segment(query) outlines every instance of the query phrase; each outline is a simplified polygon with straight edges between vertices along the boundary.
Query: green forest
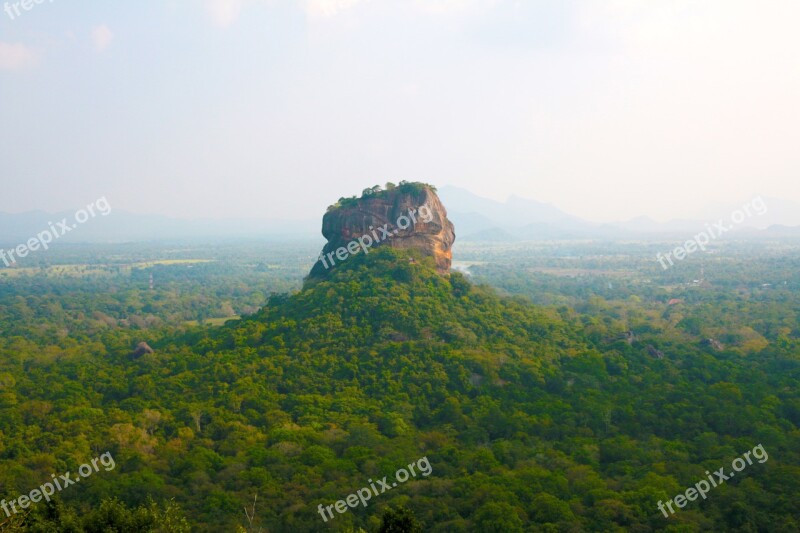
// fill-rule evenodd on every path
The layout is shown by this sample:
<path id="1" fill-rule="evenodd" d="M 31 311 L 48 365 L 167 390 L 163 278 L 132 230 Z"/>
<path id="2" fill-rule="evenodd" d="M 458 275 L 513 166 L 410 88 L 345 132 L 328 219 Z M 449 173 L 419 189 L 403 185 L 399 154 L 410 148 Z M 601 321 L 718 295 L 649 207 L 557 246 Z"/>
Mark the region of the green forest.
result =
<path id="1" fill-rule="evenodd" d="M 490 263 L 463 274 L 438 275 L 431 261 L 412 252 L 382 248 L 352 257 L 324 280 L 300 285 L 296 272 L 255 264 L 228 268 L 225 264 L 159 265 L 74 277 L 37 273 L 0 280 L 0 497 L 11 501 L 106 451 L 113 455 L 117 468 L 97 473 L 16 515 L 0 514 L 0 531 L 73 532 L 159 531 L 379 532 L 398 531 L 473 532 L 690 531 L 790 532 L 800 530 L 800 360 L 795 259 L 779 271 L 752 260 L 748 268 L 774 274 L 774 289 L 741 284 L 742 260 L 721 260 L 717 284 L 690 286 L 665 278 L 648 285 L 611 275 L 567 277 L 525 271 L 531 264 Z M 656 504 L 671 499 L 760 444 L 770 459 L 749 465 L 739 474 L 666 518 Z M 317 511 L 425 456 L 433 473 L 415 477 L 325 522 Z M 582 267 L 614 270 L 611 259 L 583 259 Z M 545 266 L 573 268 L 569 252 Z M 625 261 L 646 278 L 658 275 L 633 261 Z M 134 353 L 139 342 L 147 342 L 153 353 Z M 147 287 L 151 272 L 159 282 L 153 291 Z M 221 327 L 203 323 L 219 316 Z"/>

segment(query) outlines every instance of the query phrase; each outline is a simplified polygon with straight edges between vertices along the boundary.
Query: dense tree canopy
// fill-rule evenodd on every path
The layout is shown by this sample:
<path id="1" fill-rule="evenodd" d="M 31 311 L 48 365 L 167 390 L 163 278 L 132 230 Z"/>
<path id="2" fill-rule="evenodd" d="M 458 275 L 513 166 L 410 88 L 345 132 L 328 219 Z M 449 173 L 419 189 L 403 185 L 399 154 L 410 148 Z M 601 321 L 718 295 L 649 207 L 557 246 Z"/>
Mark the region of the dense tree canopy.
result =
<path id="1" fill-rule="evenodd" d="M 160 323 L 120 326 L 112 296 L 98 294 L 113 322 L 94 314 L 92 301 L 6 294 L 0 314 L 4 330 L 0 343 L 0 496 L 10 500 L 108 450 L 118 465 L 59 493 L 55 504 L 36 504 L 29 515 L 12 517 L 13 528 L 31 531 L 105 531 L 107 527 L 162 531 L 218 531 L 249 527 L 243 509 L 256 501 L 252 531 L 396 531 L 399 523 L 433 532 L 674 530 L 797 531 L 800 505 L 800 414 L 798 346 L 794 324 L 782 323 L 767 305 L 751 304 L 750 331 L 736 317 L 736 299 L 717 307 L 702 301 L 688 311 L 655 312 L 646 301 L 608 301 L 594 293 L 577 306 L 544 307 L 497 295 L 487 287 L 472 284 L 459 273 L 439 277 L 428 260 L 405 251 L 380 248 L 367 255 L 354 256 L 328 278 L 292 294 L 275 294 L 260 311 L 216 328 L 182 326 L 151 308 Z M 760 443 L 769 454 L 769 461 L 751 465 L 738 476 L 666 519 L 657 509 L 658 500 L 668 500 Z M 316 508 L 335 503 L 373 480 L 388 476 L 424 455 L 430 460 L 432 474 L 416 477 L 324 523 Z M 131 358 L 131 350 L 144 337 L 156 352 Z M 701 342 L 710 329 L 726 345 L 721 351 Z M 703 315 L 724 313 L 713 327 Z"/>

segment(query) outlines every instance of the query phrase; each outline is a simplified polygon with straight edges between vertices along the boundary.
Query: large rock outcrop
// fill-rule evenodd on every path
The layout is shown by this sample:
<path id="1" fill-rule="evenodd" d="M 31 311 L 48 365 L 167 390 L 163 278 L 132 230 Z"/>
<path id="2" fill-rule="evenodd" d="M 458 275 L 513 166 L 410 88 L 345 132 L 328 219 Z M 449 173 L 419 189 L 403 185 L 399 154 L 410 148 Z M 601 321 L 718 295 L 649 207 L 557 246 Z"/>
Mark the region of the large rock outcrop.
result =
<path id="1" fill-rule="evenodd" d="M 322 220 L 322 234 L 328 240 L 310 273 L 309 278 L 320 278 L 353 255 L 368 252 L 378 246 L 388 246 L 399 249 L 414 249 L 434 258 L 439 273 L 449 273 L 452 257 L 452 246 L 455 239 L 454 226 L 447 217 L 446 209 L 432 188 L 427 184 L 402 182 L 398 187 L 387 183 L 387 189 L 383 190 L 378 186 L 365 190 L 361 198 L 341 198 L 337 204 L 330 207 Z"/>

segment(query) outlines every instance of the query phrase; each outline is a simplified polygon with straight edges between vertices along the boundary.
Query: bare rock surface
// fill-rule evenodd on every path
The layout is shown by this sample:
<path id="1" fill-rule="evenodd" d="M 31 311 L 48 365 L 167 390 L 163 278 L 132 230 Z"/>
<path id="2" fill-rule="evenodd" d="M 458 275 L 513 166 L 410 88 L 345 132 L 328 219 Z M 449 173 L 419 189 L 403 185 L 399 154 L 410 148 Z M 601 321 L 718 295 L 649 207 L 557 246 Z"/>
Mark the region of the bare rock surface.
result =
<path id="1" fill-rule="evenodd" d="M 310 273 L 309 278 L 324 277 L 327 272 L 348 259 L 350 254 L 360 254 L 380 246 L 388 246 L 398 249 L 414 249 L 435 259 L 438 272 L 442 274 L 449 272 L 452 259 L 452 246 L 455 239 L 454 226 L 447 216 L 446 210 L 432 186 L 419 183 L 401 183 L 401 185 L 383 190 L 379 187 L 365 190 L 361 198 L 344 198 L 329 208 L 322 221 L 322 234 L 328 241 Z"/>
<path id="2" fill-rule="evenodd" d="M 134 358 L 138 358 L 146 354 L 153 354 L 154 350 L 145 342 L 143 341 L 138 343 L 136 347 L 132 353 L 131 351 L 130 357 Z"/>

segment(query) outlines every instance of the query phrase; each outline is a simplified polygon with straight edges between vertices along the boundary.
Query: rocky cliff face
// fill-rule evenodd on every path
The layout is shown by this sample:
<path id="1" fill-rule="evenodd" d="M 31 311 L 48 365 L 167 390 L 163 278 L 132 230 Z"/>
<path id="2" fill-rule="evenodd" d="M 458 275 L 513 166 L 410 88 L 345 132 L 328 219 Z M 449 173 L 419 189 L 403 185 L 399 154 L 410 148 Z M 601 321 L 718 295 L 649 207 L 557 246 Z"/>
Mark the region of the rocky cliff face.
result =
<path id="1" fill-rule="evenodd" d="M 309 278 L 323 277 L 327 272 L 348 259 L 350 255 L 364 253 L 378 246 L 389 246 L 400 249 L 414 249 L 435 258 L 438 272 L 443 274 L 449 272 L 452 258 L 451 248 L 455 239 L 454 226 L 447 218 L 446 210 L 437 195 L 429 186 L 415 183 L 402 185 L 389 190 L 372 189 L 372 193 L 366 193 L 359 199 L 343 199 L 323 216 L 322 234 L 328 241 L 310 273 Z"/>

